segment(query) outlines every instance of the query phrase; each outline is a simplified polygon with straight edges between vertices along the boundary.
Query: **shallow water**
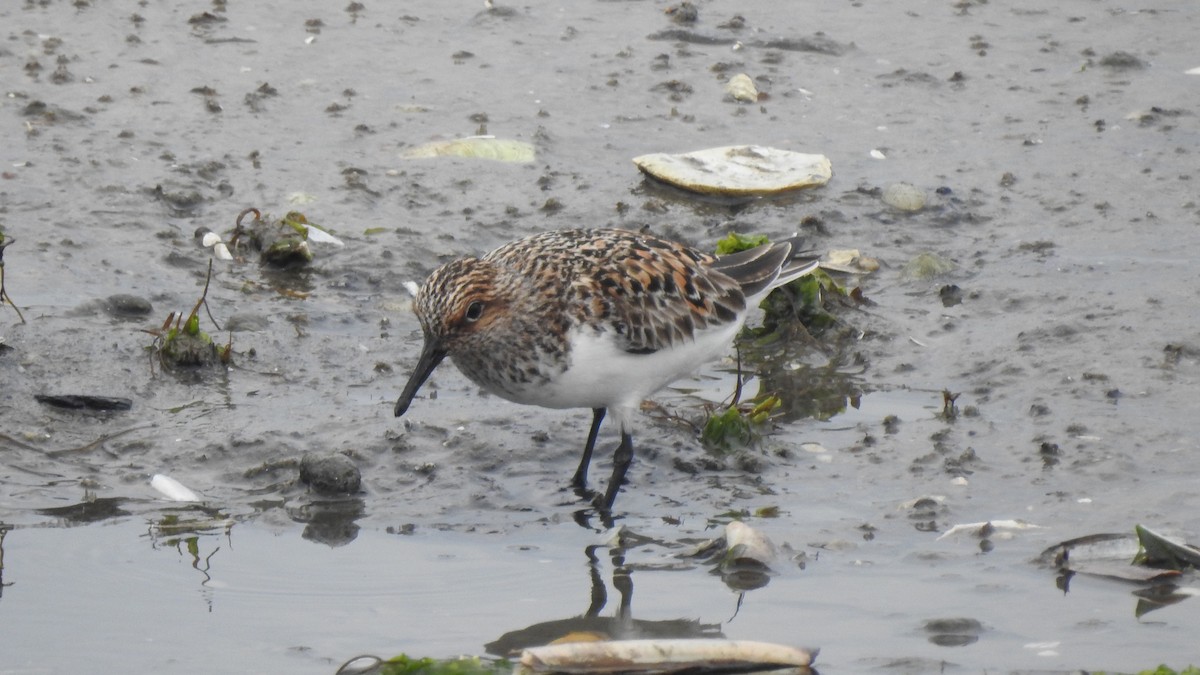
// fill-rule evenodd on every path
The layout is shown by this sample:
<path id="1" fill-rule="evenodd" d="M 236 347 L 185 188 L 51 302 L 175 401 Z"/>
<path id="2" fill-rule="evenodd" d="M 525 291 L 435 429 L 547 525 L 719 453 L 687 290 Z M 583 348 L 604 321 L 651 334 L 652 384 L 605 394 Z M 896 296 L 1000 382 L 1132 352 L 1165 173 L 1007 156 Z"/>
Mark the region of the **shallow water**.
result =
<path id="1" fill-rule="evenodd" d="M 574 521 L 584 506 L 562 487 L 574 468 L 590 414 L 524 408 L 481 394 L 450 366 L 441 368 L 402 421 L 391 410 L 421 344 L 402 283 L 420 279 L 440 262 L 543 229 L 590 225 L 645 226 L 708 248 L 731 228 L 780 236 L 801 230 L 816 249 L 859 248 L 884 266 L 858 282 L 874 304 L 838 314 L 862 338 L 839 354 L 811 351 L 804 363 L 842 374 L 826 406 L 845 409 L 827 420 L 790 419 L 744 456 L 710 458 L 689 426 L 729 380 L 721 363 L 663 393 L 637 423 L 638 456 L 617 505 L 622 525 L 653 542 L 623 552 L 633 583 L 632 618 L 715 623 L 724 635 L 819 647 L 822 673 L 1118 670 L 1196 663 L 1197 604 L 1190 599 L 1135 618 L 1135 585 L 1077 576 L 1065 595 L 1034 558 L 1052 543 L 1096 532 L 1130 532 L 1138 522 L 1197 541 L 1197 269 L 1191 260 L 1200 218 L 1194 187 L 1200 131 L 1195 49 L 1200 7 L 1079 1 L 1055 4 L 846 3 L 782 12 L 777 2 L 705 3 L 696 26 L 676 26 L 658 2 L 524 4 L 506 13 L 432 1 L 351 11 L 325 3 L 239 4 L 29 2 L 1 7 L 0 228 L 17 242 L 5 250 L 5 287 L 28 321 L 0 306 L 0 522 L 7 523 L 0 614 L 0 671 L 330 672 L 355 654 L 474 655 L 508 632 L 585 613 L 596 573 L 609 589 L 603 616 L 616 616 L 615 564 L 604 547 L 590 566 L 585 551 L 602 537 Z M 191 382 L 152 369 L 147 330 L 197 303 L 211 254 L 192 239 L 198 226 L 226 233 L 246 205 L 278 215 L 296 208 L 347 243 L 317 249 L 311 272 L 279 276 L 250 263 L 216 263 L 207 302 L 218 321 L 239 320 L 230 372 Z M 743 142 L 829 155 L 835 176 L 827 187 L 739 206 L 700 201 L 643 181 L 629 158 Z M 674 558 L 680 546 L 716 535 L 711 523 L 771 506 L 780 516 L 747 520 L 804 557 L 742 600 L 703 565 Z M 535 142 L 539 160 L 522 166 L 466 160 L 401 160 L 404 147 L 482 132 Z M 364 475 L 364 492 L 345 503 L 319 499 L 296 480 L 296 463 L 305 452 L 347 452 Z M 89 416 L 40 406 L 33 395 L 83 393 L 131 398 L 131 411 Z M 1013 517 L 1041 526 L 981 546 L 973 537 L 936 538 L 954 524 Z M 897 180 L 925 189 L 930 205 L 912 216 L 889 212 L 877 194 Z M 203 495 L 205 510 L 179 509 L 148 486 L 154 473 L 167 473 Z M 928 620 L 970 618 L 982 626 L 963 647 L 934 644 Z M 723 76 L 747 71 L 770 97 L 753 106 L 723 100 Z M 924 250 L 954 260 L 957 270 L 934 281 L 908 279 L 903 266 Z M 120 292 L 151 301 L 152 313 L 130 319 L 110 315 L 103 301 Z M 959 418 L 941 418 L 943 389 L 959 394 Z M 604 481 L 612 436 L 606 432 L 594 476 Z M 963 304 L 944 307 L 938 289 L 960 286 Z M 740 13 L 745 28 L 719 27 Z"/>

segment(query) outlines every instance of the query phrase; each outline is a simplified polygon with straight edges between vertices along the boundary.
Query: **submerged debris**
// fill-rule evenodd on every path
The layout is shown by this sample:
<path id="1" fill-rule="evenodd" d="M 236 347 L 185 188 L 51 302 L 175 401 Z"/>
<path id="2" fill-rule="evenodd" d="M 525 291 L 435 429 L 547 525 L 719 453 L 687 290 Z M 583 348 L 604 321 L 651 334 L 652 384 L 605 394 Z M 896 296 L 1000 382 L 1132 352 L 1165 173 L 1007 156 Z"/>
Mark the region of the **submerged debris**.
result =
<path id="1" fill-rule="evenodd" d="M 1190 545 L 1173 541 L 1162 535 L 1140 525 L 1136 525 L 1135 530 L 1138 539 L 1139 549 L 1138 554 L 1134 557 L 1133 564 L 1175 570 L 1200 569 L 1200 548 Z"/>
<path id="2" fill-rule="evenodd" d="M 1200 566 L 1200 548 L 1170 539 L 1138 524 L 1134 533 L 1106 533 L 1089 535 L 1065 541 L 1044 550 L 1038 558 L 1039 562 L 1053 568 L 1058 575 L 1054 583 L 1066 593 L 1075 574 L 1081 574 L 1149 584 L 1153 585 L 1134 594 L 1140 598 L 1134 614 L 1138 616 L 1189 597 L 1192 593 L 1179 594 L 1174 583 L 1186 573 L 1193 574 Z"/>
<path id="3" fill-rule="evenodd" d="M 641 171 L 654 178 L 683 189 L 704 194 L 735 196 L 761 196 L 825 184 L 833 176 L 830 160 L 823 155 L 801 153 L 758 145 L 740 145 L 714 148 L 682 154 L 653 153 L 636 157 L 632 160 Z"/>

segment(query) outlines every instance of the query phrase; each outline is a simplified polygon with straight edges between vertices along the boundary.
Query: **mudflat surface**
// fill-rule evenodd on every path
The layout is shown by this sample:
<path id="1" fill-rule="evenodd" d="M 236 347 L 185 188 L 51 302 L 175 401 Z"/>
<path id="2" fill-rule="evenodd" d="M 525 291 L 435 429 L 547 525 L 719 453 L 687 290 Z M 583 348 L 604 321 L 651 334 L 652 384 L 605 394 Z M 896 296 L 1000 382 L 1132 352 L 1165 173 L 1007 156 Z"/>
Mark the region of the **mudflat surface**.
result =
<path id="1" fill-rule="evenodd" d="M 140 3 L 22 2 L 0 7 L 0 229 L 15 242 L 4 251 L 5 288 L 25 316 L 0 306 L 0 517 L 4 524 L 0 672 L 330 672 L 354 654 L 478 655 L 505 633 L 584 614 L 607 587 L 603 618 L 618 615 L 617 571 L 637 622 L 615 622 L 617 635 L 682 618 L 696 631 L 821 648 L 822 673 L 1127 671 L 1196 662 L 1197 602 L 1188 599 L 1144 612 L 1144 586 L 1078 574 L 1064 593 L 1037 555 L 1063 539 L 1145 525 L 1196 542 L 1200 370 L 1197 171 L 1200 143 L 1199 6 L 1192 3 L 840 3 L 782 8 L 778 2 L 702 3 L 695 23 L 678 23 L 663 2 L 534 3 L 493 9 L 434 1 L 342 7 L 320 2 L 195 4 L 173 1 Z M 540 230 L 581 226 L 645 227 L 708 249 L 730 230 L 785 236 L 799 230 L 816 249 L 859 249 L 883 267 L 855 281 L 872 304 L 837 312 L 849 341 L 811 346 L 794 378 L 771 381 L 793 408 L 756 447 L 720 458 L 704 450 L 690 425 L 730 392 L 730 358 L 660 394 L 637 422 L 638 456 L 618 503 L 619 524 L 642 538 L 616 549 L 564 483 L 574 470 L 590 414 L 519 407 L 481 393 L 447 363 L 401 421 L 391 410 L 421 347 L 405 286 L 444 262 Z M 235 354 L 230 369 L 194 379 L 152 368 L 151 331 L 198 301 L 212 254 L 192 236 L 202 226 L 227 235 L 238 213 L 250 205 L 276 216 L 296 209 L 346 243 L 319 246 L 307 271 L 280 274 L 248 262 L 215 262 L 207 298 Z M 646 181 L 629 160 L 650 152 L 680 152 L 746 142 L 829 156 L 835 176 L 825 187 L 737 204 L 697 199 Z M 702 563 L 676 555 L 738 512 L 782 547 L 772 582 L 740 598 Z M 535 144 L 536 162 L 401 158 L 414 145 L 484 133 Z M 319 497 L 296 479 L 306 453 L 345 453 L 363 474 L 362 492 L 347 500 Z M 37 394 L 86 394 L 130 399 L 130 410 L 83 414 L 38 404 Z M 914 214 L 895 212 L 879 196 L 897 181 L 923 189 L 929 203 Z M 166 501 L 149 483 L 160 472 L 201 493 L 203 508 Z M 938 538 L 956 524 L 1011 519 L 1039 528 Z M 724 81 L 744 71 L 766 96 L 753 105 L 726 99 Z M 938 278 L 913 278 L 905 266 L 923 252 L 955 263 Z M 594 475 L 603 480 L 615 436 L 605 431 Z M 958 394 L 956 419 L 942 417 L 942 391 Z"/>

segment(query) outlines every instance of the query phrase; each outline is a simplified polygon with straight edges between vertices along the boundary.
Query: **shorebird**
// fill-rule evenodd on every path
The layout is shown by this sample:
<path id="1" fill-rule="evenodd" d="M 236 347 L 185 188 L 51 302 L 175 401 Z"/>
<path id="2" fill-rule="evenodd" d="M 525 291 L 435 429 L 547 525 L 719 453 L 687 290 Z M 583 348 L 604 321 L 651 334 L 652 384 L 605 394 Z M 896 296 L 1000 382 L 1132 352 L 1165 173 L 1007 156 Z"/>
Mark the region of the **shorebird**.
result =
<path id="1" fill-rule="evenodd" d="M 610 511 L 633 458 L 633 414 L 643 400 L 667 384 L 727 350 L 753 308 L 775 288 L 812 272 L 818 265 L 797 237 L 720 257 L 650 234 L 614 229 L 577 229 L 539 233 L 504 245 L 479 258 L 469 257 L 449 262 L 432 273 L 415 294 L 414 308 L 424 333 L 424 345 L 415 368 L 395 406 L 395 416 L 402 416 L 434 369 L 449 355 L 461 372 L 485 390 L 513 402 L 552 408 L 590 408 L 594 414 L 582 457 L 570 484 L 586 489 L 588 469 L 602 422 L 608 412 L 619 424 L 620 442 L 614 453 L 612 476 L 598 508 Z"/>

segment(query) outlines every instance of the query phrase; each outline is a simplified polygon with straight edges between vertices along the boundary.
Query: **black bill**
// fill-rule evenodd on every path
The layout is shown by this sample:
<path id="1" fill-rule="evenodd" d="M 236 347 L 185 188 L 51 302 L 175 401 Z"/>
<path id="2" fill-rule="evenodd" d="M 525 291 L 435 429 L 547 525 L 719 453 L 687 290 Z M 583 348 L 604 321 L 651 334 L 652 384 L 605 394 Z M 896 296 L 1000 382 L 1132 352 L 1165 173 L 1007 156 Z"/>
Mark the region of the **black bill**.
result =
<path id="1" fill-rule="evenodd" d="M 394 413 L 396 417 L 400 417 L 406 412 L 417 392 L 439 364 L 446 357 L 447 352 L 438 345 L 436 341 L 427 339 L 417 364 L 401 395 L 395 404 Z"/>

